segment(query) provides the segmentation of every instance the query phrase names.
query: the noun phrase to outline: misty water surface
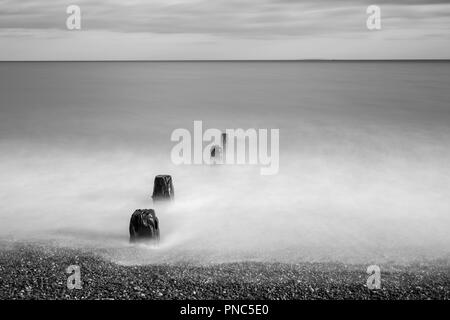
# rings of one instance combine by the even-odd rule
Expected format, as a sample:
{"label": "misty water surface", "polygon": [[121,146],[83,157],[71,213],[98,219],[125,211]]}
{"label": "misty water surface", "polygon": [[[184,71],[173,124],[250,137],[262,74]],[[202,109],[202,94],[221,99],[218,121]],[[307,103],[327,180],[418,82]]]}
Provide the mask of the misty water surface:
{"label": "misty water surface", "polygon": [[[60,245],[88,248],[120,263],[146,263],[183,260],[198,261],[266,260],[277,261],[323,260],[356,261],[405,260],[448,256],[450,241],[450,63],[308,63],[304,62],[256,63],[117,63],[0,63],[0,238],[8,240],[42,241]],[[276,176],[260,176],[259,166],[174,166],[170,158],[172,131],[177,128],[193,129],[193,120],[202,120],[205,128],[278,128],[280,132],[280,170]],[[151,197],[153,179],[156,174],[172,174],[175,186],[176,201],[169,207],[156,207],[161,226],[162,239],[159,247],[128,244],[128,225],[131,214],[136,208],[153,208]]]}

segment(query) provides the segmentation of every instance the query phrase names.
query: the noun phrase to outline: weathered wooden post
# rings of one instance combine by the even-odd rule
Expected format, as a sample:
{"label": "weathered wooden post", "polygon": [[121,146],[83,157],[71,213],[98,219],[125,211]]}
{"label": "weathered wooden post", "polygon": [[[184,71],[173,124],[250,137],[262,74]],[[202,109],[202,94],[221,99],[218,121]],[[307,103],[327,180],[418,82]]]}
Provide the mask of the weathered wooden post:
{"label": "weathered wooden post", "polygon": [[160,236],[159,225],[159,221],[153,209],[137,209],[132,215],[130,221],[129,228],[130,238],[130,242],[142,241],[147,240],[159,241]]}
{"label": "weathered wooden post", "polygon": [[153,201],[166,200],[173,200],[174,198],[174,189],[172,179],[173,178],[169,175],[157,175],[154,180],[153,195],[152,194]]}
{"label": "weathered wooden post", "polygon": [[219,164],[223,163],[223,158],[222,149],[221,147],[217,145],[213,145],[211,148],[210,153],[211,163],[214,164]]}
{"label": "weathered wooden post", "polygon": [[212,165],[213,164],[225,164],[226,153],[227,135],[226,133],[221,133],[221,146],[219,145],[213,145],[210,150],[210,155]]}
{"label": "weathered wooden post", "polygon": [[222,133],[221,135],[222,141],[222,149],[224,156],[226,153],[226,149],[227,139],[227,135],[226,133]]}

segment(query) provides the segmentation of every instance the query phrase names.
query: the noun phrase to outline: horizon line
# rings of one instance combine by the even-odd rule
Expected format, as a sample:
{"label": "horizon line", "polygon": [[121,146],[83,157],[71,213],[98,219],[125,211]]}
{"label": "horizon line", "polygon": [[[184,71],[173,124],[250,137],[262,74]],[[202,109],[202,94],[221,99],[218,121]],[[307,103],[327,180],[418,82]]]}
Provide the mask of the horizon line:
{"label": "horizon line", "polygon": [[0,60],[0,63],[15,62],[34,62],[32,63],[41,62],[450,62],[450,58],[445,59],[172,59],[174,60],[168,59],[123,59],[85,60],[22,60]]}

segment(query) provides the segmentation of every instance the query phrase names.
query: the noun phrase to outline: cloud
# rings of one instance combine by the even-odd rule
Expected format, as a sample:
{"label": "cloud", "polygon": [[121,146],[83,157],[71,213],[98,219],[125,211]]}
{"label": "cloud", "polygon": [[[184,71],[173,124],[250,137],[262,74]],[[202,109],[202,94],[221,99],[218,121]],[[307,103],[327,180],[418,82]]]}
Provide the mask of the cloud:
{"label": "cloud", "polygon": [[[82,12],[82,30],[77,38],[88,41],[95,34],[119,34],[129,37],[133,34],[140,38],[164,37],[168,40],[175,39],[203,38],[211,44],[227,41],[249,40],[262,41],[317,41],[332,38],[338,41],[352,39],[356,42],[375,37],[367,33],[366,24],[366,7],[373,2],[350,0],[341,1],[323,0],[319,1],[269,0],[182,0],[126,1],[82,0],[77,2]],[[376,1],[382,8],[383,33],[379,33],[376,37],[388,39],[421,40],[428,38],[435,40],[448,41],[450,26],[450,1],[421,1],[417,0],[399,1]],[[7,44],[17,43],[18,39],[14,38],[18,33],[31,35],[30,30],[35,37],[52,37],[56,34],[68,38],[65,22],[67,17],[66,7],[74,2],[69,0],[56,2],[50,0],[34,1],[0,0],[0,39]],[[59,46],[56,39],[50,46]],[[23,35],[20,39],[27,40]]]}
{"label": "cloud", "polygon": [[[141,1],[126,2],[97,0],[97,1],[79,1],[82,12],[83,29],[122,32],[172,33],[230,35],[247,37],[307,35],[326,34],[353,31],[364,31],[365,9],[369,2],[364,3],[353,1],[336,2],[327,0],[323,1],[267,0],[249,0],[241,1],[227,0],[153,1],[149,2]],[[65,9],[73,1],[63,1],[56,4],[52,1],[2,1],[0,28],[49,29],[64,29],[67,16]],[[450,17],[449,1],[435,1],[429,2],[415,0],[404,3],[380,1],[380,5],[385,5],[383,12],[387,19],[393,16],[400,17],[411,22],[438,17]]]}

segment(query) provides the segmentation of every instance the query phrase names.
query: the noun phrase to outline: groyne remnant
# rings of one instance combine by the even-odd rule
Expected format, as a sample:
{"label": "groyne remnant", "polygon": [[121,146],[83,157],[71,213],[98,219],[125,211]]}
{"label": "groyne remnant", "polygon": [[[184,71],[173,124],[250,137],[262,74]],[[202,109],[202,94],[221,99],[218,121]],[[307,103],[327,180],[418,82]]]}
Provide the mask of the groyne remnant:
{"label": "groyne remnant", "polygon": [[138,241],[149,240],[159,241],[160,236],[159,225],[159,221],[154,210],[152,209],[138,209],[134,211],[131,217],[129,227],[130,238],[130,242],[134,242]]}
{"label": "groyne remnant", "polygon": [[154,201],[163,200],[173,200],[174,198],[174,190],[172,178],[170,175],[157,175],[154,180],[153,194],[152,197]]}

